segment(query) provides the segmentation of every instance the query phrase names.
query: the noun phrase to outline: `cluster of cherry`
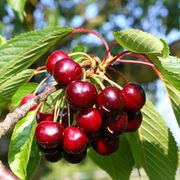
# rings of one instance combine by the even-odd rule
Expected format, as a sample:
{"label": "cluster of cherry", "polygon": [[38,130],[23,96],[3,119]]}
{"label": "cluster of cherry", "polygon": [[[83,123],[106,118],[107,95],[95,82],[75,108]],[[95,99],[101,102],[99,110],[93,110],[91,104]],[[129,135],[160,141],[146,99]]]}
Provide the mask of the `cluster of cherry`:
{"label": "cluster of cherry", "polygon": [[[49,113],[37,112],[37,120],[38,124],[35,131],[35,135],[38,143],[38,147],[48,161],[55,162],[62,158],[62,157],[69,162],[74,163],[80,163],[86,156],[87,148],[90,146],[98,153],[102,155],[109,155],[118,150],[119,144],[119,135],[124,132],[134,131],[138,129],[142,120],[142,115],[140,110],[145,103],[145,94],[143,88],[137,83],[129,83],[121,90],[115,86],[108,86],[106,87],[98,93],[97,89],[94,84],[88,81],[82,81],[81,79],[83,71],[81,66],[70,58],[67,54],[62,51],[56,51],[49,56],[46,65],[47,71],[51,74],[59,85],[65,92],[65,98],[68,105],[65,107],[59,107],[59,112],[56,120],[54,117],[54,113]],[[28,98],[24,98],[21,103],[24,104]],[[76,122],[72,122],[74,118]]]}

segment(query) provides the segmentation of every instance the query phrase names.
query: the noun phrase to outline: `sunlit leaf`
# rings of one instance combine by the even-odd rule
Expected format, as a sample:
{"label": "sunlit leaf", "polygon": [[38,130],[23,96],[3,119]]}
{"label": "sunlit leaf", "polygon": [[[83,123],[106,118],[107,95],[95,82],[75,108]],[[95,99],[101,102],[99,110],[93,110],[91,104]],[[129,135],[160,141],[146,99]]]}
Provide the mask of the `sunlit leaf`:
{"label": "sunlit leaf", "polygon": [[31,69],[26,69],[28,70],[25,70],[15,75],[9,79],[4,82],[5,83],[0,84],[0,103],[3,102],[5,102],[11,99],[11,98],[18,88],[24,84],[29,78],[33,72],[35,70]]}
{"label": "sunlit leaf", "polygon": [[35,116],[36,118],[37,109],[36,111],[32,111],[27,114],[27,116],[20,120],[16,125],[13,132],[10,143],[9,148],[8,159],[9,165],[13,173],[18,177],[23,180],[26,178],[27,170],[27,166],[29,161],[34,134],[35,133],[36,121]]}
{"label": "sunlit leaf", "polygon": [[12,77],[16,74],[27,68],[41,56],[51,47],[56,44],[58,40],[59,40],[72,31],[72,28],[68,27],[49,27],[41,30],[38,30],[26,33],[9,40],[2,46],[0,46],[0,58],[1,56],[0,67],[1,71],[0,72],[0,84],[4,83],[6,81]]}
{"label": "sunlit leaf", "polygon": [[[168,128],[162,118],[156,110],[153,104],[152,104],[148,99],[146,104],[142,110],[143,114],[143,119],[141,127],[139,131],[139,139],[136,144],[136,142],[132,141],[133,137],[129,142],[131,145],[132,154],[133,154],[135,161],[138,166],[140,165],[143,166],[150,180],[164,180],[175,179],[176,169],[177,171],[178,155],[178,148],[173,136]],[[137,136],[136,135],[136,134],[131,134],[131,136]],[[134,137],[134,140],[138,138]],[[140,154],[136,153],[139,152]]]}
{"label": "sunlit leaf", "polygon": [[168,81],[164,78],[163,80],[164,80],[166,91],[167,89],[167,93],[172,105],[172,107],[174,111],[174,113],[176,117],[177,121],[179,125],[180,128],[180,91],[179,91]]}
{"label": "sunlit leaf", "polygon": [[26,0],[7,0],[8,3],[12,8],[13,9],[18,12],[23,13],[24,12],[24,8],[25,6]]}
{"label": "sunlit leaf", "polygon": [[163,45],[161,41],[157,38],[151,34],[147,33],[137,29],[126,29],[117,32],[113,32],[114,37],[122,47],[130,51],[138,53],[146,53],[144,54],[153,53],[157,53],[161,54],[162,48],[163,50]]}

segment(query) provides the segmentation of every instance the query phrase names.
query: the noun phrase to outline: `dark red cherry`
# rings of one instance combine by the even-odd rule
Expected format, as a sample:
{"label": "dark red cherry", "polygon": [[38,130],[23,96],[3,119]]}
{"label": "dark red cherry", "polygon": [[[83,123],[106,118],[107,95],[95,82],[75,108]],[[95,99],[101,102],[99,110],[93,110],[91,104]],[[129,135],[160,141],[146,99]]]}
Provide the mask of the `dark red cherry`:
{"label": "dark red cherry", "polygon": [[59,61],[57,61],[54,67],[54,72],[53,74],[55,79],[58,83],[61,86],[65,86],[69,84],[69,83],[73,81],[78,80],[81,78],[82,72],[81,66],[77,63],[69,58],[64,58]]}
{"label": "dark red cherry", "polygon": [[126,130],[126,132],[136,131],[140,126],[142,121],[142,115],[141,111],[136,111],[134,112],[127,112],[128,120],[128,124]]}
{"label": "dark red cherry", "polygon": [[38,147],[38,148],[42,153],[47,154],[53,154],[60,150],[61,148],[61,146],[59,144],[55,146],[50,147],[42,145],[42,144],[37,143]]}
{"label": "dark red cherry", "polygon": [[[63,109],[63,113],[61,108],[58,116],[58,123],[62,114],[62,122],[61,123],[65,130],[66,127],[68,127],[68,110],[69,109],[65,108]],[[72,124],[73,120],[74,111],[70,109],[70,124]]]}
{"label": "dark red cherry", "polygon": [[94,108],[90,108],[86,109],[82,111],[80,111],[77,115],[76,122],[77,120],[77,125],[81,131],[85,132],[86,133],[93,133],[97,131],[101,127],[102,121],[101,117],[98,111]]}
{"label": "dark red cherry", "polygon": [[65,151],[63,152],[63,156],[65,160],[73,164],[80,163],[81,162],[86,158],[87,152],[86,153],[87,150],[86,149],[82,151],[82,152],[74,154],[75,153],[70,153]]}
{"label": "dark red cherry", "polygon": [[[21,105],[26,104],[29,100],[35,98],[33,97],[37,97],[33,94],[29,94],[24,97],[23,98],[21,101]],[[34,111],[38,106],[39,105],[36,105],[33,107],[28,111]]]}
{"label": "dark red cherry", "polygon": [[140,84],[133,82],[132,83],[128,83],[123,89],[122,91],[124,99],[124,110],[127,111],[136,111],[141,109],[145,103],[146,98],[144,90],[141,86]]}
{"label": "dark red cherry", "polygon": [[51,146],[55,146],[59,144],[63,139],[64,132],[64,128],[57,122],[49,121],[43,121],[39,123],[36,128],[35,133],[36,138],[38,142],[39,143],[45,146],[49,147]]}
{"label": "dark red cherry", "polygon": [[58,151],[53,154],[45,154],[45,159],[50,162],[56,162],[60,160],[61,160],[62,156],[62,152],[60,151]]}
{"label": "dark red cherry", "polygon": [[119,138],[117,137],[113,137],[99,136],[98,139],[92,142],[92,146],[95,151],[99,154],[104,155],[104,156],[109,155],[117,151],[119,146]]}
{"label": "dark red cherry", "polygon": [[38,111],[36,117],[37,123],[40,123],[42,121],[53,121],[53,115],[49,113],[45,113],[41,112]]}
{"label": "dark red cherry", "polygon": [[103,129],[107,135],[113,136],[117,136],[125,131],[127,127],[128,122],[128,118],[126,113],[123,110],[122,113],[116,116],[115,118],[111,117],[107,118],[104,123],[103,125]]}
{"label": "dark red cherry", "polygon": [[77,128],[72,126],[69,126],[71,127],[67,127],[64,131],[64,134],[63,147],[65,151],[74,153],[78,153],[84,150],[85,149],[88,142],[88,139],[84,133]]}
{"label": "dark red cherry", "polygon": [[102,133],[102,130],[101,129],[93,133],[86,133],[87,138],[88,136],[89,142],[95,141]]}
{"label": "dark red cherry", "polygon": [[80,110],[91,107],[92,106],[96,103],[97,95],[97,90],[95,86],[91,83],[89,82],[79,81],[75,81],[71,83],[67,86],[67,87],[65,96],[72,109],[79,110]]}
{"label": "dark red cherry", "polygon": [[120,113],[124,105],[124,99],[123,101],[122,91],[118,88],[113,86],[109,86],[100,92],[97,98],[97,107],[99,111],[102,116],[112,116],[117,114]]}
{"label": "dark red cherry", "polygon": [[53,73],[53,69],[56,62],[64,58],[70,58],[67,54],[60,50],[58,50],[54,52],[48,57],[46,64],[46,68],[47,70],[51,75]]}

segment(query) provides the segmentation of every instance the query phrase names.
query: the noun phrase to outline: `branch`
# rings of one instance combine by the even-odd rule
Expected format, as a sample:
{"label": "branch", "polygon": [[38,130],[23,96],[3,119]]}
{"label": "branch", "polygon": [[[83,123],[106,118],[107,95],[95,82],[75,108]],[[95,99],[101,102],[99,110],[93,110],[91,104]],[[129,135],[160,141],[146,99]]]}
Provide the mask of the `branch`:
{"label": "branch", "polygon": [[34,98],[30,100],[25,104],[15,109],[14,110],[12,113],[7,114],[6,118],[5,119],[1,124],[0,122],[0,138],[7,133],[8,130],[18,122],[21,118],[25,117],[29,110],[33,107],[41,102],[46,100],[49,94],[53,93],[54,92],[58,89],[58,86],[49,86],[41,93]]}
{"label": "branch", "polygon": [[10,171],[5,167],[1,161],[0,162],[0,179],[3,180],[19,180],[19,178],[13,174],[10,172],[12,171]]}

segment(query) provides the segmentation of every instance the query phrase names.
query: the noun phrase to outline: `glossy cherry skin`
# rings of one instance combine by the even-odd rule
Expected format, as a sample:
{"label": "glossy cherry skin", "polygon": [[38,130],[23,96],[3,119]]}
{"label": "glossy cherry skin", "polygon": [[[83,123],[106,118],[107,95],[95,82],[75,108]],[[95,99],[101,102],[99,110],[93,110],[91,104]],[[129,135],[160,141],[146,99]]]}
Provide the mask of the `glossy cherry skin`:
{"label": "glossy cherry skin", "polygon": [[38,142],[39,143],[45,146],[49,147],[58,145],[61,141],[62,142],[64,134],[64,129],[58,122],[48,121],[43,121],[39,123],[36,128],[35,133],[36,138]]}
{"label": "glossy cherry skin", "polygon": [[[26,104],[29,100],[35,98],[33,97],[37,97],[33,94],[29,94],[24,97],[23,98],[21,101],[21,105]],[[28,111],[34,111],[38,106],[39,105],[36,105],[33,107]]]}
{"label": "glossy cherry skin", "polygon": [[53,73],[53,69],[56,62],[64,58],[70,58],[67,54],[60,50],[58,50],[54,52],[48,57],[46,64],[46,68],[47,70],[51,75]]}
{"label": "glossy cherry skin", "polygon": [[42,121],[53,121],[53,115],[49,113],[37,112],[36,119],[37,123],[40,123]]}
{"label": "glossy cherry skin", "polygon": [[74,154],[75,153],[70,153],[65,151],[63,152],[63,156],[65,160],[73,164],[76,164],[81,162],[85,159],[87,154],[87,150],[86,149],[82,151],[82,152]]}
{"label": "glossy cherry skin", "polygon": [[[63,109],[63,113],[61,108],[59,115],[58,116],[58,121],[59,123],[60,119],[62,113],[62,121],[61,123],[65,130],[66,127],[68,127],[68,110],[69,109],[65,108]],[[71,125],[73,121],[73,117],[74,113],[70,108],[70,123]]]}
{"label": "glossy cherry skin", "polygon": [[111,117],[106,119],[103,125],[103,129],[106,134],[110,136],[117,136],[125,131],[127,127],[128,122],[128,118],[126,113],[123,110],[122,113],[116,116],[115,118]]}
{"label": "glossy cherry skin", "polygon": [[128,119],[128,126],[127,124],[126,132],[130,132],[135,131],[140,127],[142,120],[142,115],[141,111],[136,111],[134,112],[129,112],[127,113]]}
{"label": "glossy cherry skin", "polygon": [[97,108],[102,116],[111,116],[116,115],[121,112],[122,109],[124,105],[124,101],[123,99],[122,92],[119,88],[112,86],[108,86],[100,92],[97,98]]}
{"label": "glossy cherry skin", "polygon": [[123,89],[122,91],[124,99],[124,110],[127,111],[136,111],[141,109],[145,103],[146,99],[145,93],[143,88],[142,88],[140,84],[133,82],[132,83],[128,83]]}
{"label": "glossy cherry skin", "polygon": [[89,108],[87,109],[86,109],[82,111],[80,111],[77,115],[76,119],[77,125],[81,131],[85,132],[86,133],[93,133],[100,129],[102,123],[102,119],[98,111],[94,108]]}
{"label": "glossy cherry skin", "polygon": [[81,131],[78,128],[71,126],[69,127],[68,127],[64,130],[64,134],[63,147],[65,151],[73,153],[77,153],[81,152],[85,149],[88,142],[88,139],[86,135]]}
{"label": "glossy cherry skin", "polygon": [[75,81],[71,83],[67,86],[67,87],[65,96],[72,109],[76,110],[80,110],[88,108],[92,106],[96,103],[98,93],[96,88],[93,84],[89,82],[79,81]]}
{"label": "glossy cherry skin", "polygon": [[92,146],[95,151],[99,154],[106,156],[112,154],[118,150],[119,144],[119,138],[117,137],[113,137],[99,136],[98,139],[92,142]]}
{"label": "glossy cherry skin", "polygon": [[45,154],[45,159],[50,162],[56,162],[60,160],[61,160],[62,156],[62,152],[60,151],[58,151],[53,154]]}
{"label": "glossy cherry skin", "polygon": [[64,58],[59,61],[57,61],[54,67],[54,72],[53,74],[55,79],[61,87],[62,86],[66,86],[71,82],[77,80],[79,80],[81,78],[82,72],[81,66],[77,63],[69,58]]}

